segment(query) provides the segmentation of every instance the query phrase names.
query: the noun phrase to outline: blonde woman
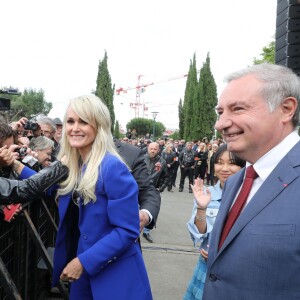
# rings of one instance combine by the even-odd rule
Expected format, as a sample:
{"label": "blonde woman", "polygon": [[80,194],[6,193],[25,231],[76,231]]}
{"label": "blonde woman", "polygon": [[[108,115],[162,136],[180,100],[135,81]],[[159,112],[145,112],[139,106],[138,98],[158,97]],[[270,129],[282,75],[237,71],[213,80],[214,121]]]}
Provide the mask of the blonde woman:
{"label": "blonde woman", "polygon": [[139,246],[136,241],[139,235],[138,187],[128,168],[122,161],[115,149],[110,129],[111,127],[109,111],[97,96],[90,95],[76,98],[70,101],[63,123],[63,132],[59,156],[70,169],[70,173],[67,179],[61,184],[58,195],[60,221],[55,250],[54,261],[53,284],[57,284],[59,279],[71,282],[70,299],[133,299],[152,299],[149,281]]}
{"label": "blonde woman", "polygon": [[203,181],[204,180],[207,168],[207,165],[208,151],[207,151],[205,143],[200,143],[198,147],[195,152],[195,161],[196,161],[194,173],[194,177],[196,178],[200,177]]}

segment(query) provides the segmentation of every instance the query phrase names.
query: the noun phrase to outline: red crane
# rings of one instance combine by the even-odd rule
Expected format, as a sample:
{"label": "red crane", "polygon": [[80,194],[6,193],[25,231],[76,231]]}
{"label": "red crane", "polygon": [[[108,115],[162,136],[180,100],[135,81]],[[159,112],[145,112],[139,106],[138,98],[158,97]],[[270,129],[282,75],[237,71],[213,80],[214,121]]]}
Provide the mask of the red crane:
{"label": "red crane", "polygon": [[149,108],[144,105],[146,104],[141,104],[140,99],[140,94],[144,92],[145,92],[145,88],[152,85],[169,81],[184,78],[188,76],[188,74],[183,74],[185,75],[176,76],[165,79],[160,80],[146,83],[140,83],[142,75],[139,75],[138,78],[137,85],[134,87],[123,88],[123,87],[116,89],[116,95],[120,95],[122,93],[127,93],[127,91],[135,89],[136,91],[136,99],[135,103],[130,103],[130,107],[134,109],[135,109],[135,117],[139,117],[139,111],[141,106],[143,106],[143,112],[147,111],[148,109]]}

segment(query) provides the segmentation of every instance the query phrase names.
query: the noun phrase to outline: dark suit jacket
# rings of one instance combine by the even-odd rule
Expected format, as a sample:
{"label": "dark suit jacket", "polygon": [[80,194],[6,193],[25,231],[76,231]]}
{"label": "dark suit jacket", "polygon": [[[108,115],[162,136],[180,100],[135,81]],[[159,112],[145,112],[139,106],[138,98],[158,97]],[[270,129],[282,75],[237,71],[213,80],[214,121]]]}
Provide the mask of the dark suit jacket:
{"label": "dark suit jacket", "polygon": [[209,250],[206,281],[204,290],[203,299],[232,300],[300,300],[300,274],[299,270],[300,260],[300,147],[299,141],[284,157],[266,179],[238,218],[219,251],[218,246],[223,226],[229,210],[237,192],[243,181],[244,169],[228,178],[223,189],[223,194],[220,209],[213,228]]}
{"label": "dark suit jacket", "polygon": [[119,153],[119,154],[130,168],[132,174],[136,181],[138,185],[139,189],[138,201],[141,209],[145,209],[149,211],[153,217],[152,221],[146,228],[152,229],[156,222],[159,212],[161,203],[161,199],[160,194],[155,188],[152,183],[147,171],[147,167],[144,159],[144,155],[141,149],[135,146],[115,140],[115,145]]}

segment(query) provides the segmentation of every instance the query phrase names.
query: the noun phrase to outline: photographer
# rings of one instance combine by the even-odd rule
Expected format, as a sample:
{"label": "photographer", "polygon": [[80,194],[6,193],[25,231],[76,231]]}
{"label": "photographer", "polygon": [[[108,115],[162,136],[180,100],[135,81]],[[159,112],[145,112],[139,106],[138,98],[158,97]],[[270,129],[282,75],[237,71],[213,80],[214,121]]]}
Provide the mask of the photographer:
{"label": "photographer", "polygon": [[12,173],[12,169],[10,166],[12,162],[13,159],[18,159],[20,156],[17,150],[21,147],[17,145],[18,139],[17,132],[12,129],[11,127],[4,123],[0,123],[0,147],[7,146],[6,150],[0,153],[0,175],[1,177],[10,178],[16,178],[15,174]]}
{"label": "photographer", "polygon": [[[29,146],[29,141],[32,137],[36,137],[42,135],[41,129],[38,123],[32,120],[28,120],[26,117],[22,117],[19,121],[13,122],[10,125],[11,128],[18,133],[18,140],[19,140],[25,141],[26,137],[28,140],[28,144]],[[23,136],[23,140],[22,139]]]}

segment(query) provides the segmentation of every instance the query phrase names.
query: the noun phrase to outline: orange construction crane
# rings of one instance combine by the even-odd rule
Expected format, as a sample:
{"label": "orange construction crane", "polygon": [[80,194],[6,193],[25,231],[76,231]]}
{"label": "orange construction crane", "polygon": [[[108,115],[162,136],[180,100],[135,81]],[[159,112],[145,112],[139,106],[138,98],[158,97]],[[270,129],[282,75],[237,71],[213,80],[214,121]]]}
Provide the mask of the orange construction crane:
{"label": "orange construction crane", "polygon": [[127,93],[127,91],[135,89],[136,91],[136,98],[135,103],[130,103],[130,107],[134,109],[135,109],[135,117],[139,117],[139,113],[140,107],[143,107],[143,113],[149,109],[144,105],[146,104],[141,104],[140,99],[140,94],[144,92],[145,92],[145,88],[152,85],[169,81],[184,78],[188,76],[188,73],[184,75],[176,76],[161,80],[145,83],[144,84],[140,82],[143,75],[139,75],[138,78],[137,85],[134,87],[123,88],[123,87],[116,89],[116,95],[120,95],[122,93]]}

